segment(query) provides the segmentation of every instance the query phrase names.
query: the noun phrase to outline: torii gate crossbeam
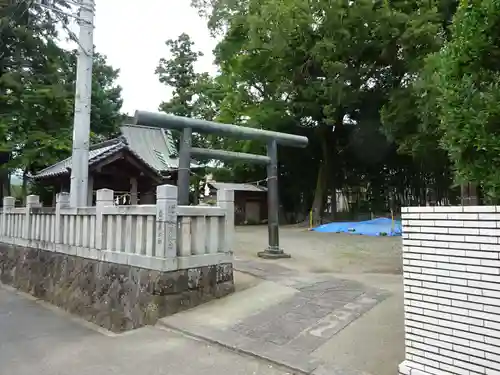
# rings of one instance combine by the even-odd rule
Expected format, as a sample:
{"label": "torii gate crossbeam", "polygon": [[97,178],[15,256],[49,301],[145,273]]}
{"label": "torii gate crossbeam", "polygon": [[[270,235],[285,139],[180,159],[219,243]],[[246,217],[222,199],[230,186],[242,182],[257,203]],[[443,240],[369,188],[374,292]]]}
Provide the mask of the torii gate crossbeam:
{"label": "torii gate crossbeam", "polygon": [[[267,249],[257,254],[261,257],[272,259],[290,257],[279,246],[279,206],[278,183],[278,169],[277,148],[278,144],[293,147],[306,147],[309,141],[306,137],[290,134],[220,123],[165,114],[142,111],[135,111],[135,124],[169,129],[180,130],[182,134],[179,155],[178,187],[179,191],[178,200],[179,205],[189,205],[189,182],[191,157],[195,155],[221,160],[236,160],[267,165],[268,213],[268,227],[269,245]],[[267,156],[211,149],[195,148],[191,146],[193,131],[200,133],[213,134],[240,139],[265,141],[267,145]]]}

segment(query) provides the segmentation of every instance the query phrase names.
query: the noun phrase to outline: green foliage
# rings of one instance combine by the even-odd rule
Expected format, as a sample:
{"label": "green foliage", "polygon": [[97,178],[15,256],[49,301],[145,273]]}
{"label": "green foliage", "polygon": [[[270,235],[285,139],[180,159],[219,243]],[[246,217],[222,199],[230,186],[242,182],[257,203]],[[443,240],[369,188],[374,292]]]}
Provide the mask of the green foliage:
{"label": "green foliage", "polygon": [[487,0],[480,2],[462,2],[455,16],[451,30],[451,40],[437,53],[429,57],[427,67],[428,85],[433,85],[435,89],[433,104],[433,115],[435,131],[440,137],[440,146],[447,151],[453,164],[458,182],[473,181],[479,183],[487,194],[498,199],[500,195],[500,173],[496,166],[500,165],[500,105],[500,70],[499,66],[500,50],[500,0]]}
{"label": "green foliage", "polygon": [[174,89],[172,100],[160,104],[160,110],[169,113],[186,117],[192,117],[195,112],[195,107],[194,98],[198,91],[197,86],[199,75],[195,74],[194,65],[202,53],[193,51],[192,48],[194,44],[188,34],[181,34],[177,40],[168,39],[165,44],[173,58],[169,59],[161,58],[156,71],[160,82]]}
{"label": "green foliage", "polygon": [[[199,75],[187,67],[192,66],[197,58],[187,37],[180,38],[177,44],[171,42],[173,59],[163,62],[176,80],[166,82],[174,88],[174,97],[170,103],[180,103],[184,114],[216,121],[303,135],[309,137],[309,146],[303,150],[280,148],[280,197],[286,211],[323,213],[328,196],[335,196],[338,191],[363,196],[371,211],[384,212],[395,205],[424,204],[431,200],[447,204],[455,199],[455,192],[450,189],[453,177],[448,150],[442,146],[443,128],[438,117],[440,89],[431,66],[434,54],[439,52],[450,36],[450,24],[457,6],[457,0],[439,0],[427,2],[404,0],[391,1],[295,0],[192,0],[193,4],[207,20],[211,32],[219,36],[220,41],[214,52],[220,74],[212,78],[206,77],[207,86],[199,86]],[[265,171],[262,167],[242,164],[231,165],[216,173],[221,180],[253,181],[265,178]],[[207,143],[213,147],[245,152],[265,153],[265,145],[255,142],[208,138]],[[174,112],[172,104],[166,111]]]}
{"label": "green foliage", "polygon": [[[426,190],[431,188],[445,195],[450,182],[445,155],[436,151],[445,161],[442,168],[426,168],[421,160],[398,155],[382,133],[389,134],[401,152],[414,147],[421,149],[427,145],[419,138],[421,146],[415,145],[414,134],[420,135],[421,119],[414,113],[416,98],[412,85],[418,76],[428,54],[439,50],[444,38],[443,28],[448,24],[454,6],[452,1],[430,2],[400,1],[387,2],[330,0],[294,0],[285,2],[276,0],[215,0],[194,2],[208,17],[208,25],[223,38],[215,50],[216,60],[226,83],[226,92],[218,118],[223,121],[248,125],[309,136],[310,146],[305,150],[280,149],[281,197],[290,210],[312,205],[314,212],[322,212],[327,196],[348,186],[357,186],[370,190],[372,205],[388,206],[388,196],[396,190],[398,202],[425,201]],[[236,144],[236,150],[244,150],[243,144]]]}
{"label": "green foliage", "polygon": [[[203,54],[197,51],[193,51],[194,44],[188,35],[183,33],[176,40],[170,39],[165,43],[169,50],[171,57],[170,59],[161,58],[155,72],[158,76],[160,82],[170,87],[173,91],[171,99],[167,102],[162,102],[158,110],[171,114],[186,117],[210,119],[213,115],[214,109],[207,97],[214,88],[214,82],[206,73],[200,74],[196,73],[194,65]],[[194,133],[192,142],[194,146],[198,147],[206,145],[206,138]],[[180,137],[179,133],[175,131],[174,138],[178,146]]]}
{"label": "green foliage", "polygon": [[[123,102],[121,95],[122,88],[115,83],[119,75],[119,69],[115,69],[111,66],[107,64],[106,56],[94,52],[93,58],[91,124],[91,134],[92,140],[96,142],[103,141],[117,135],[119,130],[118,128],[122,123],[125,116],[120,112]],[[74,86],[76,82],[76,62],[77,50],[67,54],[68,63],[67,72],[68,92],[74,105]]]}
{"label": "green foliage", "polygon": [[[26,176],[69,155],[71,148],[74,105],[74,88],[76,77],[76,51],[66,51],[57,45],[56,25],[68,21],[34,2],[21,1],[0,9],[0,151],[12,152],[11,162],[2,168],[22,169]],[[120,87],[114,84],[119,72],[108,65],[104,56],[95,53],[92,92],[91,132],[94,140],[101,140],[115,133],[122,117],[119,111],[122,104]],[[65,1],[59,0],[54,3],[55,8],[63,9],[69,7]]]}

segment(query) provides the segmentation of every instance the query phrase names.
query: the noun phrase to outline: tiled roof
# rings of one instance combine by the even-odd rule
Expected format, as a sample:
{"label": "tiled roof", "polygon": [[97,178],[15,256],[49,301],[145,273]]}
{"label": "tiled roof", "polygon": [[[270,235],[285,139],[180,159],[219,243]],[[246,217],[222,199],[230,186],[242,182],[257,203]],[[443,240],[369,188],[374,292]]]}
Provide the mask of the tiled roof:
{"label": "tiled roof", "polygon": [[[89,151],[89,166],[123,149],[126,145],[118,139],[114,139],[115,142],[110,144],[111,141],[105,142],[107,144],[101,147],[94,148]],[[53,177],[61,175],[68,173],[72,165],[72,161],[71,157],[69,157],[38,172],[34,177],[36,179],[49,177]]]}
{"label": "tiled roof", "polygon": [[129,148],[154,169],[160,171],[164,171],[178,168],[177,152],[171,132],[164,130],[165,129],[133,125],[125,125],[120,128],[122,136],[124,137]]}
{"label": "tiled roof", "polygon": [[267,192],[267,188],[262,186],[258,186],[253,184],[245,183],[231,183],[213,182],[209,182],[209,186],[210,185],[217,190],[221,190],[223,189],[227,190],[240,191],[263,192]]}
{"label": "tiled roof", "polygon": [[[115,139],[91,146],[89,153],[89,166],[123,149],[127,149],[153,169],[160,173],[179,168],[178,165],[177,153],[171,132],[165,130],[160,128],[155,128],[133,125],[124,125],[120,127],[121,136]],[[37,179],[61,175],[69,172],[67,168],[71,168],[72,161],[70,157],[42,170],[33,177]]]}

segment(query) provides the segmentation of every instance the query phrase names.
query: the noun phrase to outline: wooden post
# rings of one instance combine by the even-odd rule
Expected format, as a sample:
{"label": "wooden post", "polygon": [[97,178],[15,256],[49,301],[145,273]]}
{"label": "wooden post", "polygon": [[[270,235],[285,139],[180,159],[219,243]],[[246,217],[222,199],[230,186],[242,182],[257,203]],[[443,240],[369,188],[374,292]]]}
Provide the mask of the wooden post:
{"label": "wooden post", "polygon": [[8,216],[10,212],[15,206],[15,198],[10,196],[8,196],[3,198],[3,202],[2,221],[2,236],[6,236],[8,235],[7,231],[8,225],[7,219],[8,221]]}
{"label": "wooden post", "polygon": [[177,187],[173,185],[161,185],[157,187],[157,200],[156,205],[157,209],[156,220],[156,240],[155,257],[173,258],[177,256],[177,233],[178,229],[177,220]]}
{"label": "wooden post", "polygon": [[61,244],[62,242],[64,228],[63,227],[63,223],[61,219],[61,209],[67,208],[70,206],[69,199],[69,193],[65,192],[56,194],[55,227],[55,244]]}
{"label": "wooden post", "polygon": [[[33,208],[40,207],[40,205],[39,196],[35,195],[28,195],[26,198],[26,212],[24,229],[24,233],[23,237],[28,240],[32,238],[30,238],[32,222],[31,221],[31,209]],[[35,239],[37,234],[38,233],[35,233]]]}
{"label": "wooden post", "polygon": [[96,234],[96,249],[103,249],[106,245],[105,237],[106,235],[106,228],[104,224],[103,215],[103,208],[107,206],[114,206],[114,191],[109,189],[98,189],[96,195],[96,228],[95,226]]}
{"label": "wooden post", "polygon": [[134,177],[130,177],[130,198],[131,196],[130,204],[133,205],[137,205],[138,203],[138,183],[136,178]]}
{"label": "wooden post", "polygon": [[224,208],[226,212],[225,219],[224,231],[223,246],[222,250],[227,253],[232,251],[234,232],[234,190],[217,190],[217,206]]}

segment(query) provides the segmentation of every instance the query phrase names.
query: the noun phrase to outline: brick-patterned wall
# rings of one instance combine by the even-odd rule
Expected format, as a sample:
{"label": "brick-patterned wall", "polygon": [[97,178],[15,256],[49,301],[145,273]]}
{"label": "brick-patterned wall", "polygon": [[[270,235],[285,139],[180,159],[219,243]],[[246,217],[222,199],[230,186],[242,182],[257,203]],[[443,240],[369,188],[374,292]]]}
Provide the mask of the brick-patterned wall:
{"label": "brick-patterned wall", "polygon": [[406,375],[443,375],[447,374],[474,375],[500,375],[500,206],[467,206],[463,207],[414,207],[404,208],[402,213],[403,227],[403,255],[406,359],[399,367],[399,373]]}

